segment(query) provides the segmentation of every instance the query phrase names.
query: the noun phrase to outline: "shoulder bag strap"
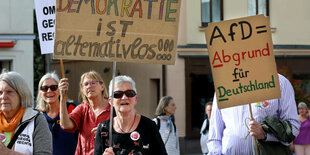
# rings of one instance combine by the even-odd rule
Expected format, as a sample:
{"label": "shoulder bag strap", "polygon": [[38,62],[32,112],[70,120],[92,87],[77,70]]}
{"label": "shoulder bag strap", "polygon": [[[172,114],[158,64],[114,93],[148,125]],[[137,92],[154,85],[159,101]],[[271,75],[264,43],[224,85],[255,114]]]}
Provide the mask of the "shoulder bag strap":
{"label": "shoulder bag strap", "polygon": [[30,121],[29,121],[27,122],[26,122],[20,126],[16,133],[14,133],[14,135],[7,147],[7,148],[11,149],[12,148],[20,133],[23,131]]}

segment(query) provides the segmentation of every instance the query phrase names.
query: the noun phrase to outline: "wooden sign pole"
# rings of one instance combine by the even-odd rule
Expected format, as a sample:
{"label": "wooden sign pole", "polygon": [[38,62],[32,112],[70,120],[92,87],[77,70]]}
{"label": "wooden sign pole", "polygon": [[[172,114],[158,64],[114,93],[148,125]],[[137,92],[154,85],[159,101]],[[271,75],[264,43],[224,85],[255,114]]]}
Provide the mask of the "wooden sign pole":
{"label": "wooden sign pole", "polygon": [[[250,114],[251,116],[251,120],[255,120],[254,119],[252,111],[251,104],[249,104]],[[254,136],[255,148],[256,152],[259,153],[258,150],[257,142],[255,137]]]}
{"label": "wooden sign pole", "polygon": [[[60,59],[60,64],[61,68],[62,78],[65,78],[65,74],[64,69],[63,61],[64,60]],[[67,92],[66,90],[64,98],[67,103]]]}

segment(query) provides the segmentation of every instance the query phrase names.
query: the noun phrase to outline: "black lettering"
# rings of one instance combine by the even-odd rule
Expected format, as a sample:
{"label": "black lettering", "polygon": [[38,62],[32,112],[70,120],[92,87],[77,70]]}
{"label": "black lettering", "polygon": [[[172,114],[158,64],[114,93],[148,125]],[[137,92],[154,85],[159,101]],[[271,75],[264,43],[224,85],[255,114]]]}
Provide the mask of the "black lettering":
{"label": "black lettering", "polygon": [[[247,38],[251,37],[252,32],[252,28],[250,24],[251,23],[249,23],[246,21],[240,21],[239,24],[241,25],[242,35],[242,40],[249,39]],[[249,32],[248,36],[245,36],[244,31],[244,27],[243,26],[244,24],[248,25],[249,31]]]}
{"label": "black lettering", "polygon": [[[64,55],[64,51],[65,45],[66,43],[60,40],[59,39],[56,43],[55,41],[54,49],[55,55],[62,55],[63,56]],[[59,52],[58,49],[59,45],[58,47],[59,44],[61,46],[61,50]]]}
{"label": "black lettering", "polygon": [[108,41],[109,47],[109,57],[115,57],[115,54],[112,53],[112,48],[115,43],[115,41],[113,41],[113,37],[110,37],[112,38]]}
{"label": "black lettering", "polygon": [[107,32],[105,33],[109,36],[113,36],[114,35],[116,31],[114,27],[113,28],[112,24],[116,24],[116,21],[112,21],[108,23],[107,26],[111,31],[112,32]]}
{"label": "black lettering", "polygon": [[[148,45],[147,44],[143,44],[143,45],[139,47],[138,52],[137,56],[138,55],[139,55],[139,59],[144,59],[145,55],[146,56],[148,49]],[[145,52],[142,56],[141,52],[143,48],[145,48]]]}
{"label": "black lettering", "polygon": [[122,37],[125,37],[128,25],[133,25],[133,21],[120,21],[120,25],[121,23],[123,25],[122,32]]}
{"label": "black lettering", "polygon": [[156,53],[156,52],[152,49],[157,47],[155,46],[157,45],[153,44],[149,46],[148,50],[149,52],[147,53],[149,53],[147,57],[147,59],[151,60],[152,59],[155,57]]}
{"label": "black lettering", "polygon": [[71,46],[75,40],[75,36],[73,35],[71,35],[67,40],[66,44],[65,53],[67,55],[71,55],[72,54],[70,51],[70,54],[68,50],[69,46]]}
{"label": "black lettering", "polygon": [[[211,46],[213,41],[213,39],[220,37],[222,38],[225,43],[226,43],[226,40],[219,28],[216,26],[215,26],[212,33],[209,45]],[[218,31],[219,35],[216,35],[215,37],[215,32]]]}
{"label": "black lettering", "polygon": [[139,54],[135,55],[134,52],[134,50],[141,44],[142,40],[141,38],[135,38],[137,39],[133,42],[131,50],[131,57],[134,59],[138,57],[137,55]]}

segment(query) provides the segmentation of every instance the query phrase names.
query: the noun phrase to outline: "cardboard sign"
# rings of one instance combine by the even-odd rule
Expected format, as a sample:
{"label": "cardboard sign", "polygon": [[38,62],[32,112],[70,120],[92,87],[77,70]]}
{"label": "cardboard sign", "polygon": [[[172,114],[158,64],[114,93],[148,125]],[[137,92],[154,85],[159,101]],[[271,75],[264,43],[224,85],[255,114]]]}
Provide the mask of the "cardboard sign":
{"label": "cardboard sign", "polygon": [[270,28],[269,19],[261,15],[225,21],[214,23],[210,23],[206,30],[206,37],[212,71],[218,105],[219,109],[235,106],[253,103],[270,99],[281,98],[280,89],[274,54]]}
{"label": "cardboard sign", "polygon": [[180,0],[102,0],[78,0],[74,1],[62,0],[56,0],[56,6],[57,10],[56,17],[56,35],[54,49],[54,58],[72,59],[81,60],[110,61],[143,63],[174,64],[176,52],[180,4]]}
{"label": "cardboard sign", "polygon": [[55,5],[56,4],[55,0],[35,0],[35,7],[37,22],[38,32],[40,43],[41,54],[46,54],[53,53],[54,49],[54,44],[55,24],[55,16],[56,12]]}

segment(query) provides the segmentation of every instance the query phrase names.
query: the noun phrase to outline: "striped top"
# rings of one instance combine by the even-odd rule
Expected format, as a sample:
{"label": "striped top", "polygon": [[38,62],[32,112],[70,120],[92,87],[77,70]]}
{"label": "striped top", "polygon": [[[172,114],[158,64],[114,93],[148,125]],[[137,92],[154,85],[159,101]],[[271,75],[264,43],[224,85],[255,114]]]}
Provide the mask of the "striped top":
{"label": "striped top", "polygon": [[[209,155],[222,155],[220,154],[229,155],[249,155],[253,154],[252,141],[252,135],[247,136],[248,132],[248,128],[247,124],[249,123],[251,117],[249,109],[249,105],[243,105],[219,110],[217,105],[216,96],[215,94],[214,98],[210,122],[208,146],[209,150]],[[251,104],[254,119],[258,122],[262,122],[266,116],[272,116],[277,118],[281,120],[286,120],[290,122],[292,126],[293,135],[297,136],[299,132],[300,123],[299,123],[293,88],[289,81],[282,75],[278,74],[279,78],[281,94],[281,98],[265,101],[270,104],[266,107],[259,107],[254,104]],[[266,141],[279,141],[272,135],[267,133],[267,137]]]}

